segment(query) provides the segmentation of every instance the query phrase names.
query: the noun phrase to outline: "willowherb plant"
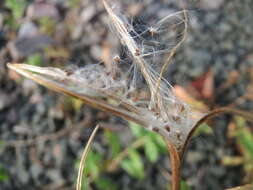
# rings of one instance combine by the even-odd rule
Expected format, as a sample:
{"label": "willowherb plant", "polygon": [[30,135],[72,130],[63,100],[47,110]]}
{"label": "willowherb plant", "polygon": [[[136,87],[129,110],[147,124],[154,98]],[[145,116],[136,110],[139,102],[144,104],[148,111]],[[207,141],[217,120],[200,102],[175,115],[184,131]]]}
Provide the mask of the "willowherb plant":
{"label": "willowherb plant", "polygon": [[[111,27],[119,38],[122,45],[127,48],[127,57],[132,61],[126,61],[119,56],[115,56],[112,62],[112,67],[109,71],[103,64],[94,64],[73,70],[48,67],[44,68],[23,64],[8,64],[8,67],[33,80],[49,88],[83,100],[87,104],[96,108],[112,113],[125,119],[133,121],[141,125],[147,129],[160,134],[167,143],[171,158],[172,166],[172,189],[175,190],[179,189],[180,173],[183,156],[187,145],[194,131],[198,125],[210,117],[223,112],[230,112],[242,115],[250,119],[250,115],[241,111],[224,108],[205,114],[196,113],[187,104],[182,101],[175,95],[174,90],[167,80],[163,78],[163,74],[175,52],[185,39],[187,30],[187,11],[181,11],[167,16],[153,25],[146,25],[143,30],[136,30],[132,23],[122,18],[109,5],[105,0],[103,0],[104,5],[111,23]],[[140,73],[145,80],[145,84],[149,91],[148,95],[143,97],[138,94],[139,88],[138,81]],[[174,29],[179,27],[184,27],[180,33]],[[162,55],[166,54],[167,58],[162,61]]]}

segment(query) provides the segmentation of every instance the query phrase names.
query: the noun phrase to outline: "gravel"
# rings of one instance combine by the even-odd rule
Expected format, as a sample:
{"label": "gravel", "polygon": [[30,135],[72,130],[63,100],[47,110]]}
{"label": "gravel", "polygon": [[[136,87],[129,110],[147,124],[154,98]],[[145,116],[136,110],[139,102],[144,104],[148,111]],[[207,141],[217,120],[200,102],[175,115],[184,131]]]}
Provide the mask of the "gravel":
{"label": "gravel", "polygon": [[[94,63],[99,61],[103,54],[103,40],[109,44],[113,53],[118,51],[112,48],[118,45],[116,37],[108,31],[106,14],[100,1],[84,1],[78,6],[71,9],[66,0],[56,0],[49,3],[45,2],[41,11],[37,14],[38,2],[30,3],[26,17],[30,20],[21,23],[16,35],[7,35],[12,29],[3,22],[8,14],[0,8],[0,67],[5,69],[0,72],[0,140],[7,142],[5,147],[0,150],[0,163],[8,173],[9,179],[0,183],[0,189],[6,190],[33,189],[59,189],[63,187],[70,189],[74,185],[77,172],[75,167],[76,161],[93,127],[103,119],[99,119],[100,112],[83,106],[77,111],[61,103],[68,102],[68,98],[58,95],[25,80],[14,79],[2,64],[11,60],[23,61],[26,57],[36,52],[44,53],[44,47],[63,46],[70,52],[69,63],[79,65]],[[197,4],[190,0],[189,9],[190,20],[187,40],[177,53],[167,74],[168,79],[174,84],[188,85],[194,80],[200,77],[211,67],[214,73],[215,89],[219,89],[228,79],[229,73],[235,70],[239,72],[239,79],[232,85],[220,93],[215,94],[215,104],[219,106],[228,105],[245,93],[249,83],[249,68],[253,68],[253,0],[204,0]],[[196,190],[223,189],[241,184],[243,172],[241,167],[226,167],[221,165],[222,156],[235,152],[235,147],[227,146],[226,130],[231,117],[223,116],[214,121],[215,129],[213,135],[203,135],[193,140],[186,156],[183,173],[183,177],[192,188]],[[162,155],[158,163],[151,164],[144,159],[146,175],[145,180],[136,180],[121,171],[106,176],[115,181],[124,190],[134,189],[138,190],[165,189],[168,180],[161,174],[161,168],[168,170],[168,157]],[[122,1],[122,9],[134,14],[139,18],[162,18],[169,12],[179,10],[185,5],[185,1],[171,1],[145,0],[141,5],[137,5],[135,0]],[[60,29],[62,42],[56,41],[57,35],[41,34],[36,20],[44,15],[47,15],[56,22]],[[61,135],[37,140],[37,136],[55,134],[60,131],[66,131]],[[253,102],[246,102],[239,107],[249,110],[253,110]],[[87,120],[81,129],[75,126],[68,132],[68,127],[79,124],[81,120]],[[96,141],[100,149],[106,152],[100,136]],[[114,124],[119,121],[113,116],[112,119],[104,119],[104,122]],[[131,139],[130,131],[126,128],[122,135]],[[49,61],[54,61],[61,64],[66,62],[53,58]],[[27,139],[34,139],[31,143],[25,144]]]}

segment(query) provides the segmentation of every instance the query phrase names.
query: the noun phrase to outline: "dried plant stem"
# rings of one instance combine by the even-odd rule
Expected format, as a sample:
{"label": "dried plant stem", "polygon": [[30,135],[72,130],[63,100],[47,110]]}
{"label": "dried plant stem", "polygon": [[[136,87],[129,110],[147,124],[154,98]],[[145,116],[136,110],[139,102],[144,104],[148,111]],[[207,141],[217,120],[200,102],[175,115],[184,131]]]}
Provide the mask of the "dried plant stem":
{"label": "dried plant stem", "polygon": [[183,148],[182,153],[183,155],[194,133],[199,126],[208,120],[216,116],[223,114],[231,114],[238,115],[244,118],[248,121],[253,123],[253,113],[251,113],[244,111],[228,107],[222,107],[224,108],[219,108],[210,112],[210,113],[201,118],[195,125],[192,129],[188,136]]}
{"label": "dried plant stem", "polygon": [[162,67],[159,78],[157,79],[156,88],[156,92],[155,96],[157,96],[158,90],[160,86],[161,81],[163,77],[164,73],[171,61],[171,60],[175,54],[178,48],[180,48],[180,47],[185,40],[186,38],[188,27],[187,22],[188,24],[188,19],[186,10],[183,10],[184,18],[185,19],[184,22],[184,32],[183,37],[179,42],[172,50],[169,54],[168,57],[165,62],[163,66]]}
{"label": "dried plant stem", "polygon": [[82,181],[84,169],[86,159],[89,152],[90,147],[92,142],[99,127],[99,125],[97,125],[93,131],[88,141],[82,154],[82,155],[79,168],[78,173],[77,183],[76,190],[81,190],[82,185]]}
{"label": "dried plant stem", "polygon": [[171,143],[167,141],[166,142],[170,156],[170,160],[172,173],[171,180],[171,190],[178,190],[180,189],[181,173],[181,168],[182,162],[181,153],[177,151],[176,147]]}
{"label": "dried plant stem", "polygon": [[171,143],[165,140],[167,144],[169,153],[170,153],[170,158],[172,173],[171,182],[172,186],[172,190],[179,190],[180,186],[181,173],[181,169],[183,160],[184,152],[185,154],[188,145],[194,133],[199,126],[208,120],[212,118],[221,114],[225,114],[225,113],[238,115],[243,117],[248,121],[253,123],[253,114],[243,111],[232,108],[226,107],[222,108],[220,108],[213,111],[201,118],[195,125],[192,130],[189,134],[182,150],[183,151],[178,151],[175,146]]}

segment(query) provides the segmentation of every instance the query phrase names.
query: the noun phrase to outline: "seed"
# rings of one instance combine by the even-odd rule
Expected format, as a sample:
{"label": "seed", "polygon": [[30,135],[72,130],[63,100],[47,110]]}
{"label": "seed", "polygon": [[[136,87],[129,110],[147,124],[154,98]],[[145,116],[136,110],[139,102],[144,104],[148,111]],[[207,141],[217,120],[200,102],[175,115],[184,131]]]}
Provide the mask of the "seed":
{"label": "seed", "polygon": [[113,59],[115,63],[120,63],[121,59],[117,54],[116,57],[115,55]]}
{"label": "seed", "polygon": [[177,123],[181,121],[181,118],[178,116],[172,116],[172,119],[177,122]]}
{"label": "seed", "polygon": [[135,55],[138,56],[142,55],[141,54],[140,49],[136,49],[135,51]]}
{"label": "seed", "polygon": [[67,69],[64,70],[67,76],[69,76],[73,74],[74,73],[73,70]]}
{"label": "seed", "polygon": [[184,112],[185,110],[185,109],[184,105],[180,104],[179,107],[180,113]]}
{"label": "seed", "polygon": [[134,97],[133,96],[132,101],[135,102],[139,101],[139,97]]}
{"label": "seed", "polygon": [[174,131],[176,132],[176,136],[178,140],[182,140],[181,136],[182,138],[181,133],[179,130],[178,130]]}
{"label": "seed", "polygon": [[158,133],[159,132],[159,128],[155,127],[152,129],[153,131]]}
{"label": "seed", "polygon": [[166,125],[165,128],[167,132],[170,132],[171,130],[169,125]]}
{"label": "seed", "polygon": [[155,37],[153,36],[157,34],[157,30],[155,28],[151,27],[148,32],[149,32],[152,37]]}

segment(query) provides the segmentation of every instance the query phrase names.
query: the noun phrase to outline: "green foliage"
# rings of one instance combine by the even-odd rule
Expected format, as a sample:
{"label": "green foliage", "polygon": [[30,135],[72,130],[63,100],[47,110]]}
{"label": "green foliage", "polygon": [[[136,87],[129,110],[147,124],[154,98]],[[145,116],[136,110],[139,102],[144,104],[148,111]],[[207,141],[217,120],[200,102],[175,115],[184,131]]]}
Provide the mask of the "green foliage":
{"label": "green foliage", "polygon": [[0,153],[4,150],[5,146],[5,142],[4,141],[0,141]]}
{"label": "green foliage", "polygon": [[247,159],[252,160],[253,160],[253,135],[249,128],[246,125],[246,124],[245,120],[241,117],[237,117],[236,120],[237,129],[235,135],[236,138],[239,144],[242,148],[243,152]]}
{"label": "green foliage", "polygon": [[19,25],[17,21],[19,19],[24,15],[24,13],[26,5],[26,1],[24,0],[5,0],[5,6],[11,10],[11,16],[6,19],[5,22],[8,25],[12,28],[15,29],[17,29]]}
{"label": "green foliage", "polygon": [[125,170],[132,176],[139,179],[143,179],[145,176],[144,166],[142,160],[142,159],[140,155],[137,150],[131,149],[129,152],[128,158],[123,160],[121,163],[121,167]]}
{"label": "green foliage", "polygon": [[247,125],[246,121],[241,117],[235,117],[235,122],[232,127],[229,128],[229,135],[234,138],[235,138],[237,145],[237,146],[240,150],[241,154],[240,156],[225,156],[223,159],[223,163],[224,165],[233,166],[242,165],[245,171],[246,176],[245,177],[245,181],[251,183],[253,182],[253,161],[252,163],[253,157],[253,135],[251,130]]}
{"label": "green foliage", "polygon": [[84,171],[86,176],[89,176],[94,179],[98,178],[100,174],[102,166],[101,164],[102,164],[103,155],[96,152],[96,154],[94,151],[90,151],[88,154],[88,155],[85,165],[85,171]]}
{"label": "green foliage", "polygon": [[13,18],[15,19],[19,19],[23,16],[26,5],[26,1],[24,0],[5,0],[5,6],[11,10],[12,12]]}
{"label": "green foliage", "polygon": [[194,136],[199,136],[200,134],[204,134],[208,135],[213,133],[212,129],[208,124],[204,123],[200,125],[196,130],[194,134]]}
{"label": "green foliage", "polygon": [[185,181],[181,180],[180,185],[180,190],[191,190],[191,189],[187,184]]}
{"label": "green foliage", "polygon": [[41,66],[43,64],[42,60],[42,56],[41,55],[36,53],[37,54],[34,54],[28,57],[26,61],[26,64],[37,66]]}
{"label": "green foliage", "polygon": [[9,177],[6,172],[3,166],[1,164],[0,166],[0,182],[3,181],[8,180]]}
{"label": "green foliage", "polygon": [[[95,180],[95,184],[99,189],[104,190],[115,190],[119,189],[116,184],[113,184],[115,183],[111,180],[105,177],[102,178],[101,176],[99,179]],[[87,190],[86,188],[85,190]]]}
{"label": "green foliage", "polygon": [[[160,153],[165,153],[167,152],[167,148],[165,143],[161,136],[159,134],[149,131],[138,125],[132,122],[129,123],[130,127],[133,134],[136,138],[140,138],[145,137],[144,150],[145,148],[145,156],[148,158],[152,158],[148,160],[150,161],[153,162],[156,162]],[[156,159],[153,158],[157,157],[156,158]]]}
{"label": "green foliage", "polygon": [[[154,133],[150,131],[148,131],[142,127],[134,123],[130,122],[130,127],[133,134],[136,138],[137,140],[140,139],[144,140],[142,147],[144,150],[145,155],[149,161],[153,163],[157,162],[160,153],[163,153],[167,151],[166,146],[166,145],[160,135]],[[145,176],[145,172],[144,165],[142,159],[141,153],[136,149],[138,148],[131,148],[129,151],[127,158],[122,161],[121,166],[128,174],[134,177],[139,179],[143,179]]]}
{"label": "green foliage", "polygon": [[[120,161],[118,167],[121,167],[123,169],[131,176],[138,179],[145,179],[145,170],[143,158],[143,150],[145,155],[149,162],[153,163],[157,162],[160,154],[162,153],[166,153],[167,151],[166,145],[161,136],[153,132],[149,131],[138,125],[134,123],[130,123],[130,128],[136,140],[123,150],[122,148],[120,139],[118,135],[109,130],[105,130],[104,134],[105,136],[106,142],[109,147],[109,152],[112,152],[109,160],[106,159],[105,153],[101,153],[94,151],[90,151],[87,158],[84,171],[85,175],[83,183],[83,189],[87,190],[91,181],[98,189],[109,190],[114,190],[118,189],[116,185],[111,181],[102,175],[103,172],[106,172],[107,165],[112,162],[116,159],[127,149],[127,154]],[[139,141],[141,145],[136,147],[131,145]]]}
{"label": "green foliage", "polygon": [[43,17],[38,20],[40,27],[41,32],[45,34],[52,35],[54,33],[55,29],[55,20],[50,18],[51,17]]}
{"label": "green foliage", "polygon": [[[9,179],[9,177],[4,167],[0,164],[0,182],[4,181]],[[1,155],[4,149],[5,145],[5,143],[3,141],[0,141],[0,153]]]}
{"label": "green foliage", "polygon": [[89,186],[89,185],[92,181],[98,189],[105,190],[116,190],[118,189],[116,185],[111,180],[107,178],[102,176],[105,164],[104,154],[97,152],[91,150],[88,154],[87,159],[85,163],[85,167],[84,171],[85,177],[83,178],[82,185],[82,190],[86,190],[90,189]]}
{"label": "green foliage", "polygon": [[105,131],[105,136],[107,140],[109,147],[110,145],[111,150],[112,158],[115,158],[121,151],[121,145],[119,137],[114,133],[108,130]]}
{"label": "green foliage", "polygon": [[152,161],[152,163],[157,161],[158,160],[159,152],[158,148],[154,141],[150,140],[146,140],[146,143],[144,145],[145,154],[149,160],[151,163]]}
{"label": "green foliage", "polygon": [[252,132],[248,126],[247,125],[245,120],[241,117],[236,117],[236,124],[235,137],[239,146],[241,149],[243,161],[243,165],[246,175],[245,180],[252,183],[253,181],[253,161],[252,163],[253,157],[253,136]]}
{"label": "green foliage", "polygon": [[80,4],[81,0],[69,0],[68,2],[67,0],[67,5],[71,7],[71,8],[75,8],[76,7]]}

